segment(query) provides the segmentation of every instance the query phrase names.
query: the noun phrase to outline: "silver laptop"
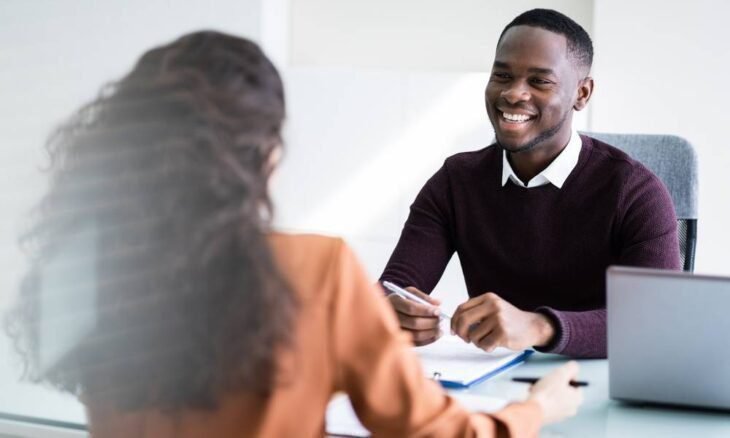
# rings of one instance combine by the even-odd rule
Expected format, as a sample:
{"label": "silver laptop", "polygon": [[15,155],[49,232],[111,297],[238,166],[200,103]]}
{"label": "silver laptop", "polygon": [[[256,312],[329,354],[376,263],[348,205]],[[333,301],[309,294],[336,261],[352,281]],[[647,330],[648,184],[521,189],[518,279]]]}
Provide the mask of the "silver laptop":
{"label": "silver laptop", "polygon": [[610,267],[607,272],[607,310],[609,377],[610,398],[626,401],[658,403],[730,410],[730,278],[651,269]]}

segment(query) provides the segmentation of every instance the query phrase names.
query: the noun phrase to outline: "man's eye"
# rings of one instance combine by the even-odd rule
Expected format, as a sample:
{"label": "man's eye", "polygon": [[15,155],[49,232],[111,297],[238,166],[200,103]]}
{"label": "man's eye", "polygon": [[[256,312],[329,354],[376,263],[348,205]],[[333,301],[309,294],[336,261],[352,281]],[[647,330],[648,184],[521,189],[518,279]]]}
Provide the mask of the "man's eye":
{"label": "man's eye", "polygon": [[551,81],[539,78],[534,78],[533,80],[532,78],[532,83],[536,84],[537,85],[548,85],[552,83]]}
{"label": "man's eye", "polygon": [[510,79],[510,75],[508,73],[504,73],[496,72],[492,74],[495,78],[502,79]]}

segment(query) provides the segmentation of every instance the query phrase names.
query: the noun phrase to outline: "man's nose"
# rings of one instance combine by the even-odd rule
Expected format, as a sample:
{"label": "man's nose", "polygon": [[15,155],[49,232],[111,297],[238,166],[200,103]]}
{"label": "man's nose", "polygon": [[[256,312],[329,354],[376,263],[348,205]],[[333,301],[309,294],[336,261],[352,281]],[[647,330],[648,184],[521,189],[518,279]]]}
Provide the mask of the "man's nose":
{"label": "man's nose", "polygon": [[528,89],[525,83],[521,81],[518,81],[513,83],[501,93],[501,97],[510,104],[515,104],[522,101],[526,101],[530,99],[530,94]]}

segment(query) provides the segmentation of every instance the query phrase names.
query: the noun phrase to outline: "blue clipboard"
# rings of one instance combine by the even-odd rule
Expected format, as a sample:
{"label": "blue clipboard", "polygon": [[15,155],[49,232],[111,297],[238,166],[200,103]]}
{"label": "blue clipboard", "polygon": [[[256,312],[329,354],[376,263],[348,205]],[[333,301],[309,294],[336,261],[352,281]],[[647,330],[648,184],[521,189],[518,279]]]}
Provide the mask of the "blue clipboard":
{"label": "blue clipboard", "polygon": [[526,361],[534,352],[533,350],[525,350],[525,351],[506,364],[496,369],[493,369],[481,376],[468,382],[459,382],[439,379],[436,375],[433,379],[437,381],[445,388],[452,389],[465,389],[485,381],[519,365]]}

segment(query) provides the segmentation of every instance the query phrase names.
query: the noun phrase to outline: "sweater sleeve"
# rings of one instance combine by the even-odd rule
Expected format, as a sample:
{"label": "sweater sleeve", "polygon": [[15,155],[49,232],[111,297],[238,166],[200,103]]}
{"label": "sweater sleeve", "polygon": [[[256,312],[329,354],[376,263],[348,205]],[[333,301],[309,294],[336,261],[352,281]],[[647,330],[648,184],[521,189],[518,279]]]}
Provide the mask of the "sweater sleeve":
{"label": "sweater sleeve", "polygon": [[[615,233],[618,251],[615,264],[619,265],[679,270],[680,266],[679,247],[677,231],[677,221],[671,197],[663,183],[645,167],[636,162],[623,187],[617,210]],[[556,328],[556,336],[550,344],[539,351],[562,354],[575,357],[592,358],[603,358],[607,356],[606,327],[606,308],[580,312],[561,311],[548,307],[536,309],[550,318]]]}
{"label": "sweater sleeve", "polygon": [[431,292],[438,282],[455,250],[451,221],[452,212],[448,195],[450,186],[445,165],[426,182],[411,206],[409,215],[397,244],[381,276],[380,281],[390,281],[405,287],[414,286],[427,293]]}
{"label": "sweater sleeve", "polygon": [[618,239],[620,243],[620,252],[616,264],[622,265],[677,270],[681,269],[677,228],[677,220],[671,196],[662,182],[647,169],[641,165],[637,165],[623,193],[623,201],[619,208],[619,215]]}
{"label": "sweater sleeve", "polygon": [[536,436],[542,421],[542,411],[535,402],[515,403],[492,415],[469,413],[453,399],[446,395],[438,384],[425,378],[417,358],[411,347],[408,335],[399,329],[395,317],[380,294],[382,292],[367,279],[363,270],[347,246],[341,243],[336,269],[335,290],[333,294],[331,332],[333,337],[334,359],[337,369],[337,385],[347,393],[360,420],[375,436],[474,436],[487,437],[510,436]]}

